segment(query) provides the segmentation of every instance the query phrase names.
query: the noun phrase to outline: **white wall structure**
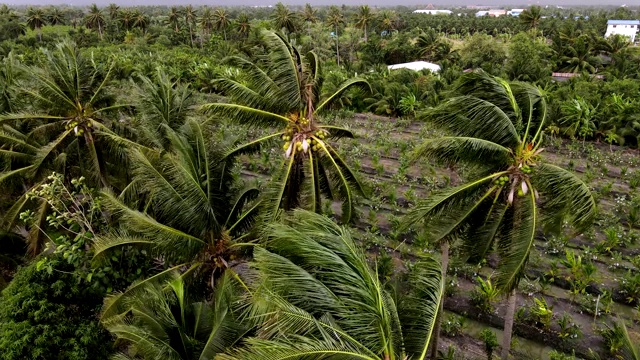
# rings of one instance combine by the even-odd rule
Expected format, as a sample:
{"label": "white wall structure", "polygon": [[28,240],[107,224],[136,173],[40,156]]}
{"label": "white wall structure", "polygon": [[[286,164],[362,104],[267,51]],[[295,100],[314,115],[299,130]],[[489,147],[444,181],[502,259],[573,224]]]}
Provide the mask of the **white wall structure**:
{"label": "white wall structure", "polygon": [[450,10],[416,10],[412,12],[414,13],[418,13],[432,15],[448,15],[452,14],[452,11]]}
{"label": "white wall structure", "polygon": [[525,9],[513,9],[509,11],[508,10],[507,15],[516,16],[516,17],[520,15],[524,10]]}
{"label": "white wall structure", "polygon": [[416,62],[405,63],[390,65],[388,67],[389,70],[404,69],[408,69],[416,71],[420,71],[424,69],[427,69],[434,73],[440,72],[441,68],[438,64],[436,64],[424,61],[414,61]]}
{"label": "white wall structure", "polygon": [[608,37],[612,35],[617,34],[628,37],[632,43],[634,42],[638,29],[640,25],[640,20],[608,20],[607,25],[607,29],[604,37]]}

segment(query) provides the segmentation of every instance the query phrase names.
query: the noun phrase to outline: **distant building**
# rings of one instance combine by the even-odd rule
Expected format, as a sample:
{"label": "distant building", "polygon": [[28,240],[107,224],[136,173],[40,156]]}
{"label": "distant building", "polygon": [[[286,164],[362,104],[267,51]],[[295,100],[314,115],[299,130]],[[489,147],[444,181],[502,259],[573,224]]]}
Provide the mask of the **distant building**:
{"label": "distant building", "polygon": [[427,69],[434,73],[440,72],[441,68],[438,64],[436,64],[424,61],[414,61],[416,62],[404,63],[389,65],[388,68],[389,70],[404,69],[408,69],[416,71],[420,71],[424,69]]}
{"label": "distant building", "polygon": [[516,17],[520,15],[524,10],[525,9],[513,9],[509,11],[508,10],[507,15],[516,16]]}
{"label": "distant building", "polygon": [[607,25],[607,29],[604,37],[608,37],[612,35],[617,34],[628,37],[632,43],[634,41],[640,24],[640,20],[608,20]]}
{"label": "distant building", "polygon": [[493,17],[497,17],[508,14],[506,10],[489,10],[487,11],[479,11],[474,15],[477,17],[488,16]]}
{"label": "distant building", "polygon": [[416,10],[412,12],[415,13],[425,14],[432,15],[448,15],[452,14],[452,11],[448,10]]}

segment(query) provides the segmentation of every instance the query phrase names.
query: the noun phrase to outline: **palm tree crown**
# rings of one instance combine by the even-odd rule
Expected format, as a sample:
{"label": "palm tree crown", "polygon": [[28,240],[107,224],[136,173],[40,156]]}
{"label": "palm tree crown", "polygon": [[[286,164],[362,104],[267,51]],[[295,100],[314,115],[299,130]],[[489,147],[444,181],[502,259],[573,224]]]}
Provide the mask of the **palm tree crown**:
{"label": "palm tree crown", "polygon": [[[523,274],[540,223],[548,229],[558,229],[564,221],[577,228],[584,229],[593,221],[596,213],[594,199],[588,187],[572,173],[559,167],[543,162],[542,133],[547,112],[546,102],[538,88],[526,83],[510,83],[479,71],[463,75],[457,87],[458,95],[426,114],[430,121],[448,131],[452,135],[427,140],[416,149],[415,158],[425,157],[451,163],[464,163],[476,169],[477,178],[465,184],[437,192],[419,204],[407,215],[406,225],[423,221],[433,241],[460,236],[469,257],[476,260],[484,259],[495,246],[500,257],[496,272],[496,285],[510,296],[508,309],[505,319],[504,343],[510,343],[515,304],[515,290]],[[503,360],[508,356],[509,347],[504,347]]]}
{"label": "palm tree crown", "polygon": [[[342,84],[336,92],[325,99],[320,99],[323,77],[317,57],[312,51],[303,57],[282,35],[264,31],[263,36],[269,55],[251,61],[240,57],[229,58],[229,62],[243,69],[249,80],[247,85],[228,79],[220,79],[217,83],[233,103],[216,103],[204,105],[204,109],[211,114],[217,115],[252,126],[269,127],[275,126],[281,129],[275,133],[241,146],[230,152],[229,156],[249,151],[255,151],[260,144],[271,139],[281,137],[285,143],[283,150],[285,158],[279,180],[275,181],[267,200],[267,216],[275,216],[280,208],[289,210],[300,205],[304,178],[310,181],[310,209],[321,211],[321,195],[343,200],[343,216],[346,221],[351,218],[354,194],[351,187],[362,194],[362,189],[354,174],[327,140],[331,137],[353,136],[348,130],[319,124],[318,114],[327,108],[347,90],[354,86],[369,86],[363,79],[352,79]],[[334,177],[327,177],[329,171]],[[303,167],[306,161],[308,168]]]}
{"label": "palm tree crown", "polygon": [[228,355],[221,355],[221,359],[253,360],[276,359],[351,359],[374,360],[399,359],[424,359],[437,315],[439,301],[444,292],[444,283],[441,279],[438,263],[428,256],[416,262],[407,277],[394,291],[379,279],[377,272],[371,268],[365,252],[357,246],[348,229],[339,226],[324,216],[297,209],[285,224],[270,224],[265,233],[266,249],[255,248],[253,265],[259,274],[252,284],[251,304],[246,317],[257,322],[257,337],[246,340],[246,346]]}

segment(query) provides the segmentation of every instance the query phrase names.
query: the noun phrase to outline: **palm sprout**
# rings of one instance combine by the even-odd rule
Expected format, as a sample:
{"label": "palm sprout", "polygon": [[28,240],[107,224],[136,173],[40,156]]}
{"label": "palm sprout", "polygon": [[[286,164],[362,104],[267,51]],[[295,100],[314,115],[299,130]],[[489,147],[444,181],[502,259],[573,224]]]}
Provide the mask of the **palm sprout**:
{"label": "palm sprout", "polygon": [[348,229],[337,225],[324,216],[302,210],[295,210],[288,222],[271,224],[266,231],[266,249],[255,248],[253,267],[258,271],[258,277],[249,282],[253,287],[246,318],[257,323],[256,336],[245,340],[245,346],[227,355],[220,355],[221,359],[263,360],[292,359],[366,359],[371,360],[425,358],[438,309],[438,305],[444,291],[444,284],[440,276],[439,264],[430,257],[421,259],[413,265],[406,282],[393,291],[379,280],[377,272],[370,267],[365,252],[356,245]]}
{"label": "palm sprout", "polygon": [[353,79],[347,81],[334,93],[323,100],[319,99],[323,78],[317,57],[312,51],[303,57],[296,48],[276,33],[264,32],[264,38],[269,52],[267,56],[250,61],[236,56],[227,61],[243,69],[247,77],[247,85],[227,78],[216,82],[233,103],[208,103],[202,107],[210,114],[220,116],[251,126],[270,128],[277,126],[280,130],[230,151],[228,156],[257,150],[259,145],[273,139],[282,138],[284,158],[280,172],[267,196],[266,217],[273,219],[281,208],[289,210],[302,204],[303,182],[308,179],[309,207],[314,211],[321,211],[321,196],[343,200],[343,219],[348,222],[352,215],[354,192],[364,193],[355,175],[327,140],[331,138],[352,137],[351,132],[343,128],[320,125],[318,114],[326,109],[346,91],[355,86],[369,86],[365,80]]}
{"label": "palm sprout", "polygon": [[[573,174],[559,167],[543,162],[542,133],[547,111],[545,99],[537,88],[523,83],[508,83],[501,79],[492,77],[481,71],[467,74],[462,77],[456,89],[462,96],[454,97],[427,114],[427,119],[448,131],[452,135],[427,140],[416,149],[415,157],[435,159],[449,163],[463,163],[476,168],[478,178],[467,183],[435,193],[413,209],[407,217],[407,225],[423,221],[435,241],[458,235],[462,238],[470,256],[482,260],[495,245],[501,260],[497,267],[496,285],[510,295],[510,311],[514,311],[516,287],[523,274],[534,240],[538,223],[554,229],[565,221],[579,229],[585,229],[596,216],[595,201],[588,187]],[[505,316],[505,343],[510,344],[510,332],[513,312]]]}

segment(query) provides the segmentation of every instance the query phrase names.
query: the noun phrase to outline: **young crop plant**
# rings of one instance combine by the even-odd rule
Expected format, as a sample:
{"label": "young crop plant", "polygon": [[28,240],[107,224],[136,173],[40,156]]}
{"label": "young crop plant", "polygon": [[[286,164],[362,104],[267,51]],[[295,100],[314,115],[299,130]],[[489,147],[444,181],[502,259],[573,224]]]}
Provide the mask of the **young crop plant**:
{"label": "young crop plant", "polygon": [[264,31],[262,35],[268,55],[257,56],[250,60],[242,57],[227,58],[228,63],[243,70],[244,82],[226,78],[217,80],[216,84],[228,98],[229,103],[212,103],[202,106],[206,113],[250,126],[276,130],[270,134],[242,145],[228,152],[228,157],[259,150],[260,146],[271,139],[280,138],[282,143],[283,162],[263,200],[266,219],[274,219],[282,208],[287,211],[297,207],[306,208],[321,213],[323,197],[343,200],[342,217],[345,222],[352,219],[355,193],[364,194],[364,190],[353,171],[338,153],[329,140],[355,136],[351,131],[338,126],[324,125],[320,122],[320,114],[338,103],[345,92],[356,87],[369,88],[368,82],[359,78],[348,79],[333,94],[323,94],[323,75],[317,55],[313,51],[303,55],[280,34]]}

